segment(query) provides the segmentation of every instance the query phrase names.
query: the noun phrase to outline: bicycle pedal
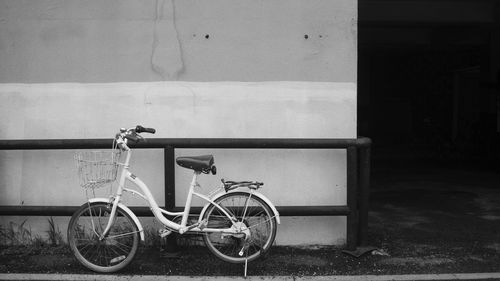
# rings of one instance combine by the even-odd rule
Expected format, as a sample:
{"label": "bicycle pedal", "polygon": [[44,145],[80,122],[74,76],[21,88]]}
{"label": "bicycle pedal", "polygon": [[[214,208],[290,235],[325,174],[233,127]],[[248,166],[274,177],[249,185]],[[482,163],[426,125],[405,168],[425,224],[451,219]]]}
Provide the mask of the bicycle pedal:
{"label": "bicycle pedal", "polygon": [[243,247],[238,254],[240,257],[243,257],[244,253],[248,248],[248,245],[244,245]]}
{"label": "bicycle pedal", "polygon": [[159,229],[159,234],[160,238],[164,238],[171,234],[172,232],[171,230],[165,229],[161,229],[160,231]]}

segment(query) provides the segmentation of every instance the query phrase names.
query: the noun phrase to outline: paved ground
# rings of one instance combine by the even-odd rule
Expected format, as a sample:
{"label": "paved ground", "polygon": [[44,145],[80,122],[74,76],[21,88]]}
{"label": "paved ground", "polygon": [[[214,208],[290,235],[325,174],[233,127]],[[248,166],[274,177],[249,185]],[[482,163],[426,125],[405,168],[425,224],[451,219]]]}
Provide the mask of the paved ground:
{"label": "paved ground", "polygon": [[483,272],[500,271],[500,173],[491,167],[453,162],[443,163],[428,162],[418,163],[388,163],[374,167],[371,201],[370,223],[371,243],[376,246],[387,249],[390,255],[378,263],[398,265],[405,271],[418,271],[418,267],[429,268],[429,272],[471,272],[475,270]]}
{"label": "paved ground", "polygon": [[0,274],[0,280],[40,280],[62,281],[66,280],[77,281],[97,280],[102,281],[190,281],[200,280],[209,281],[215,280],[224,281],[230,280],[261,281],[341,281],[410,281],[441,280],[496,280],[500,279],[500,273],[477,273],[473,274],[435,274],[413,275],[374,275],[352,276],[305,276],[301,277],[293,276],[251,276],[247,277],[223,276],[210,277],[204,276],[195,277],[189,276],[169,276],[147,275],[120,276],[116,275],[92,275],[84,274],[80,275],[74,274]]}
{"label": "paved ground", "polygon": [[[499,275],[485,275],[500,272],[500,172],[490,167],[452,163],[438,163],[390,162],[386,161],[373,166],[369,238],[369,244],[380,249],[375,255],[369,254],[356,258],[343,254],[340,249],[330,247],[322,248],[301,248],[274,247],[268,257],[250,264],[248,274],[253,279],[294,280],[312,278],[316,280],[373,280],[426,280],[430,276],[436,280],[477,280],[484,278],[500,280]],[[244,267],[219,261],[202,248],[191,247],[182,252],[182,257],[177,259],[161,258],[157,250],[144,249],[128,268],[114,277],[137,278],[144,275],[168,276],[173,279],[184,276],[194,276],[205,280],[207,276],[242,276]],[[76,274],[89,274],[71,256],[65,249],[5,249],[0,249],[0,273],[39,273]],[[455,274],[479,273],[484,275],[454,275]],[[389,279],[375,279],[376,276]]]}

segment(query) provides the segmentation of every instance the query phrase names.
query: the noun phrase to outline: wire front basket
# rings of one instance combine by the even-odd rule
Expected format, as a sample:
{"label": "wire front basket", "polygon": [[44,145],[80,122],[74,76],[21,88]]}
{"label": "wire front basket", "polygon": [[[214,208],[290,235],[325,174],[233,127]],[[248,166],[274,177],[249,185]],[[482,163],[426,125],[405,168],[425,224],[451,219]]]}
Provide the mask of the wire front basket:
{"label": "wire front basket", "polygon": [[86,189],[91,188],[93,189],[101,187],[116,180],[119,165],[118,160],[120,156],[120,150],[116,150],[101,151],[90,151],[76,152],[74,157],[77,165],[80,185]]}

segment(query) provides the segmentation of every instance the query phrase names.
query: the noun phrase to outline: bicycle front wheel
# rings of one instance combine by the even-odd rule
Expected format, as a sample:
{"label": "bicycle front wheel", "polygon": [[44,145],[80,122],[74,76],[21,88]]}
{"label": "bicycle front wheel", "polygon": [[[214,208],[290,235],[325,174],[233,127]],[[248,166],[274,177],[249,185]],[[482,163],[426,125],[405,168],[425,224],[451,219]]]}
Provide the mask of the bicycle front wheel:
{"label": "bicycle front wheel", "polygon": [[88,268],[96,272],[105,273],[115,272],[122,269],[132,261],[137,250],[139,242],[139,231],[137,226],[129,215],[122,209],[118,207],[114,222],[108,234],[103,239],[101,236],[106,227],[110,217],[112,205],[102,202],[96,202],[83,204],[79,210],[75,212],[70,221],[68,228],[68,241],[71,249],[78,261]]}
{"label": "bicycle front wheel", "polygon": [[210,205],[206,212],[204,217],[207,221],[207,228],[222,229],[232,228],[235,230],[241,230],[240,233],[231,234],[216,232],[206,233],[204,237],[205,242],[210,251],[222,260],[233,263],[242,263],[246,260],[251,261],[259,257],[269,250],[273,243],[276,235],[277,227],[276,219],[271,209],[262,199],[247,192],[233,192],[224,195],[214,201],[230,215],[236,218],[237,222],[233,223],[221,210],[214,205]]}

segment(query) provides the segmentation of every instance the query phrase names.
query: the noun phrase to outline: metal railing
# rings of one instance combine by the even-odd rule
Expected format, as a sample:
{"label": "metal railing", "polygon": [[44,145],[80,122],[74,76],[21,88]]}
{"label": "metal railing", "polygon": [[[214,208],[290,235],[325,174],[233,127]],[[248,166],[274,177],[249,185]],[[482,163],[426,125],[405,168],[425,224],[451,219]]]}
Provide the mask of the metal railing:
{"label": "metal railing", "polygon": [[[347,249],[353,249],[367,242],[369,193],[370,181],[370,156],[371,142],[370,138],[344,139],[232,139],[212,138],[208,139],[202,138],[150,138],[147,142],[131,145],[132,148],[151,148],[164,150],[165,204],[167,210],[181,211],[182,207],[175,206],[175,162],[174,149],[179,148],[266,149],[347,149],[347,204],[332,206],[276,206],[281,216],[347,216]],[[0,150],[38,150],[61,149],[95,149],[110,148],[113,140],[107,139],[47,139],[45,140],[0,140]],[[80,206],[0,206],[0,215],[5,216],[9,215],[24,216],[71,216]],[[132,207],[131,209],[139,216],[153,216],[148,207]],[[202,208],[192,208],[192,213],[199,213]]]}

